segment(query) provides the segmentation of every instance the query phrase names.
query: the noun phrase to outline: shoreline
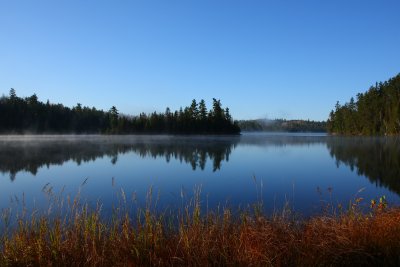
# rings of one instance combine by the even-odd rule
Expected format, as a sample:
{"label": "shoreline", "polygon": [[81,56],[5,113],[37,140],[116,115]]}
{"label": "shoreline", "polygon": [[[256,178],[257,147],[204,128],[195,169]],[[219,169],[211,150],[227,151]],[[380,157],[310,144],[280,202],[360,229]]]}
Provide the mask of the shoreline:
{"label": "shoreline", "polygon": [[[255,204],[252,209],[247,209],[237,216],[233,216],[232,209],[224,208],[219,212],[211,211],[206,214],[200,214],[200,200],[195,196],[193,201],[176,213],[163,212],[159,213],[153,211],[151,205],[132,214],[124,210],[124,204],[117,208],[112,219],[106,220],[101,217],[101,205],[92,211],[84,203],[79,205],[79,199],[71,200],[69,208],[64,213],[55,211],[54,215],[32,215],[20,218],[16,227],[3,229],[0,236],[0,266],[26,265],[41,266],[110,266],[114,265],[123,266],[225,266],[230,265],[253,266],[349,266],[353,265],[374,266],[395,266],[399,264],[398,249],[400,249],[400,207],[387,208],[382,201],[371,206],[370,213],[364,214],[358,209],[359,201],[348,210],[337,214],[325,214],[313,216],[307,219],[298,219],[286,209],[269,216],[263,213],[260,205]],[[122,197],[122,204],[126,200]]]}

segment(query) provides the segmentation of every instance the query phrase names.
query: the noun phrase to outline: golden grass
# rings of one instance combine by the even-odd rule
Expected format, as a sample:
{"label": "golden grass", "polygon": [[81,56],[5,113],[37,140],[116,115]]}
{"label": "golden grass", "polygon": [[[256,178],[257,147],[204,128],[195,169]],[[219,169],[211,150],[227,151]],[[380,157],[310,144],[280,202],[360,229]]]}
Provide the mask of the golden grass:
{"label": "golden grass", "polygon": [[[0,266],[400,266],[400,209],[395,207],[375,206],[367,213],[363,213],[353,207],[339,215],[331,214],[318,215],[308,219],[298,220],[284,212],[270,216],[260,213],[259,208],[245,210],[233,217],[231,209],[224,209],[220,212],[201,213],[199,197],[176,213],[157,213],[149,205],[132,213],[121,208],[116,209],[111,219],[102,218],[100,205],[91,211],[87,205],[79,205],[79,198],[74,198],[65,207],[59,208],[65,212],[52,212],[51,216],[44,214],[23,215],[18,218],[16,226],[3,228],[0,239]],[[127,201],[123,193],[122,203]]]}

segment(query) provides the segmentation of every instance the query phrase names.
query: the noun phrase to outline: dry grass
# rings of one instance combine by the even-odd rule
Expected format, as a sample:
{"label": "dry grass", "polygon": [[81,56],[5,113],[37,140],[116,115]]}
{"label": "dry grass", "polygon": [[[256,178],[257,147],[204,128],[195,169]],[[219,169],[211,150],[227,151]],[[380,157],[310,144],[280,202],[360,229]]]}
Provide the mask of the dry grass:
{"label": "dry grass", "polygon": [[[125,210],[126,198],[122,190],[121,208],[116,209],[111,219],[102,219],[100,206],[90,210],[87,205],[81,205],[78,197],[63,204],[61,198],[51,200],[59,203],[50,214],[23,214],[18,217],[16,226],[3,228],[0,239],[0,266],[229,266],[395,266],[400,266],[400,209],[377,205],[371,208],[369,213],[361,212],[354,206],[338,215],[326,214],[298,221],[287,212],[268,216],[259,212],[259,207],[243,211],[238,215],[233,216],[231,209],[201,214],[199,195],[182,210],[175,213],[156,213],[150,204],[144,208],[129,212]],[[3,215],[3,219],[9,220],[8,214]],[[152,203],[150,192],[148,202]]]}

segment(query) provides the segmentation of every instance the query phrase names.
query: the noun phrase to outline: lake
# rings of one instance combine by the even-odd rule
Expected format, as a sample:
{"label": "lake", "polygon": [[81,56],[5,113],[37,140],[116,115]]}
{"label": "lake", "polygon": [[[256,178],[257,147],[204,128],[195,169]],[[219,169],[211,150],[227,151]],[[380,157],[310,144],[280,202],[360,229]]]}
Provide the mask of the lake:
{"label": "lake", "polygon": [[48,190],[64,196],[80,194],[89,204],[103,203],[103,209],[106,213],[121,200],[121,194],[125,194],[128,199],[135,198],[142,206],[151,187],[160,209],[179,207],[193,196],[194,190],[201,190],[202,209],[215,209],[219,206],[242,207],[262,200],[267,212],[282,209],[286,203],[297,212],[308,215],[320,212],[324,206],[342,204],[347,207],[349,201],[362,196],[367,205],[371,199],[385,195],[389,203],[400,204],[400,140],[395,137],[336,137],[323,134],[261,133],[245,133],[240,136],[100,136],[93,135],[83,136],[66,135],[54,136],[0,136],[0,209],[20,203],[24,199],[28,207],[47,208],[47,195],[42,192]]}

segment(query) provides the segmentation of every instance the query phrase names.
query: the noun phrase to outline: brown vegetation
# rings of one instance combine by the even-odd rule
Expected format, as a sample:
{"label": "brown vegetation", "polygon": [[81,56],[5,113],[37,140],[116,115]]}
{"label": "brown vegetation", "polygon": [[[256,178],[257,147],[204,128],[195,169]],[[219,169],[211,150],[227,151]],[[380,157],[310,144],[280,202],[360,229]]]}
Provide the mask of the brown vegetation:
{"label": "brown vegetation", "polygon": [[[79,205],[79,197],[59,209],[66,212],[52,212],[52,216],[44,215],[23,215],[17,221],[17,226],[3,228],[0,239],[0,266],[228,266],[373,266],[400,266],[400,208],[387,208],[385,202],[373,202],[369,212],[361,212],[357,207],[358,203],[351,205],[348,211],[339,214],[321,215],[302,220],[294,219],[295,216],[285,209],[281,213],[268,216],[259,212],[261,206],[257,205],[234,216],[231,209],[227,209],[202,215],[199,198],[196,198],[180,211],[175,213],[156,213],[150,205],[131,213],[123,209],[116,209],[111,219],[103,219],[99,207],[91,211],[87,205]],[[122,190],[122,206],[126,205],[125,195]],[[3,219],[7,219],[7,215],[3,215]]]}

